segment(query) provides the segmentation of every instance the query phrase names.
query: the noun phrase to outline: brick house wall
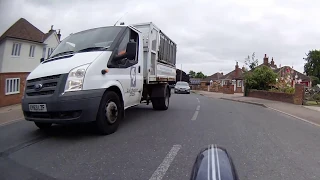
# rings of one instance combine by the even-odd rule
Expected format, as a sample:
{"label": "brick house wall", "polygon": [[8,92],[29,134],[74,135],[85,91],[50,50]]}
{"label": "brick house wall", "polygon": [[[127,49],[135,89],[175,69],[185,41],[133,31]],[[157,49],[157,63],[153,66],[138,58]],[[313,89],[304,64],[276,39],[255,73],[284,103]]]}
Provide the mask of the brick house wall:
{"label": "brick house wall", "polygon": [[221,91],[225,94],[234,94],[234,86],[232,85],[224,85],[222,89],[224,89]]}
{"label": "brick house wall", "polygon": [[[30,72],[14,72],[12,73],[0,73],[0,107],[16,104],[21,103],[21,99],[23,95],[24,91],[24,88],[26,83],[26,79],[29,73]],[[9,78],[20,78],[20,86],[19,93],[7,95],[5,94],[6,90],[6,79],[8,79]]]}
{"label": "brick house wall", "polygon": [[236,87],[235,93],[243,93],[242,88],[243,87]]}

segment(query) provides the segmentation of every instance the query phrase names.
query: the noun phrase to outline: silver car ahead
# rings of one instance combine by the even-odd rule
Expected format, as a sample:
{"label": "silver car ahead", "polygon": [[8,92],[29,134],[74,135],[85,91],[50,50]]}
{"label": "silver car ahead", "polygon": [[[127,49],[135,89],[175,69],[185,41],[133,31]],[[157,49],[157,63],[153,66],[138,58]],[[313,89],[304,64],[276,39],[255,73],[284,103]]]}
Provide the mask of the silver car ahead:
{"label": "silver car ahead", "polygon": [[175,93],[185,93],[190,94],[190,87],[188,83],[186,82],[181,81],[177,82],[174,89],[175,89]]}

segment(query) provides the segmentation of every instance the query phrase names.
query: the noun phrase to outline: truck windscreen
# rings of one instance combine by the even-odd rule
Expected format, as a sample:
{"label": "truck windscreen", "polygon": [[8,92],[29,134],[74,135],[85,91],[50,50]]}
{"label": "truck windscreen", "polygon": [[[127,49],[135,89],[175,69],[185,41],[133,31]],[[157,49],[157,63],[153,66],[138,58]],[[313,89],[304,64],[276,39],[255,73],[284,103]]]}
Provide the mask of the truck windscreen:
{"label": "truck windscreen", "polygon": [[109,27],[105,27],[92,29],[83,31],[73,34],[72,34],[63,40],[56,48],[52,53],[50,57],[56,56],[54,55],[64,54],[64,52],[73,52],[75,53],[81,50],[90,48],[93,50],[102,50],[100,49],[94,49],[97,47],[102,47],[106,49],[106,48],[110,47],[114,40],[117,36],[120,31],[121,31],[122,27],[113,26]]}

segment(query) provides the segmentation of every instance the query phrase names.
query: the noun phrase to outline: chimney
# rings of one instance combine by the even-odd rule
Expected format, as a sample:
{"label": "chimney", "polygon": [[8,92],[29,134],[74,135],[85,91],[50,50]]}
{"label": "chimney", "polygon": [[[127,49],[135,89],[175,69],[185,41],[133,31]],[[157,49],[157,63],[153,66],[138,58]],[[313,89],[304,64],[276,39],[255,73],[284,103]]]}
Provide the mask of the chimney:
{"label": "chimney", "polygon": [[53,25],[51,25],[51,30],[50,28],[49,33],[55,30],[53,30]]}
{"label": "chimney", "polygon": [[266,54],[265,55],[263,59],[263,65],[269,66],[268,65],[268,58]]}
{"label": "chimney", "polygon": [[272,56],[271,67],[274,67],[275,66],[273,57]]}
{"label": "chimney", "polygon": [[239,69],[238,62],[236,62],[235,69],[235,77],[238,77],[239,75],[240,67]]}
{"label": "chimney", "polygon": [[60,30],[59,28],[57,35],[60,42],[61,37]]}

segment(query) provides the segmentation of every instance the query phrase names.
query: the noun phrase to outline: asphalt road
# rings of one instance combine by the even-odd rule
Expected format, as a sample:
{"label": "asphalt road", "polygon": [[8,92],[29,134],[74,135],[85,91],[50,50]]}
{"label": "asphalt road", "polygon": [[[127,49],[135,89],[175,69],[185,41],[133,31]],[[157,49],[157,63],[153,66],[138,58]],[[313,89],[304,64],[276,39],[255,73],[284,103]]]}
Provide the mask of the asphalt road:
{"label": "asphalt road", "polygon": [[[262,180],[294,179],[298,180],[307,179],[320,179],[320,129],[314,126],[263,107],[216,99],[212,99],[202,96],[193,94],[187,95],[174,94],[171,99],[170,108],[166,111],[153,111],[151,106],[141,105],[127,110],[125,119],[116,133],[108,136],[98,136],[93,133],[93,128],[87,125],[69,126],[55,126],[49,131],[45,133],[40,131],[30,122],[22,121],[0,127],[0,179],[33,179],[99,179],[122,180],[129,179],[139,180],[163,177],[164,180],[174,179],[180,180],[189,178],[192,166],[196,156],[199,151],[210,144],[217,144],[226,148],[233,159],[241,179]],[[168,154],[171,154],[168,160]]]}

